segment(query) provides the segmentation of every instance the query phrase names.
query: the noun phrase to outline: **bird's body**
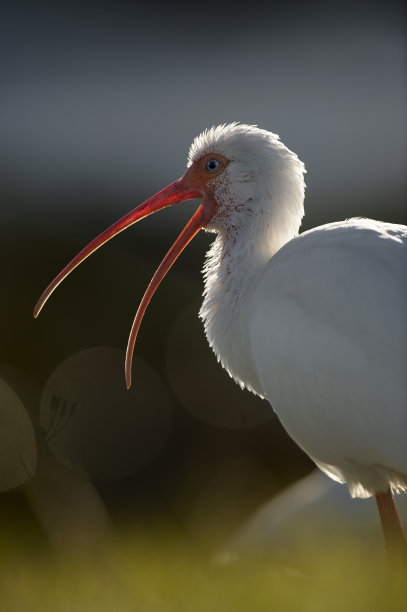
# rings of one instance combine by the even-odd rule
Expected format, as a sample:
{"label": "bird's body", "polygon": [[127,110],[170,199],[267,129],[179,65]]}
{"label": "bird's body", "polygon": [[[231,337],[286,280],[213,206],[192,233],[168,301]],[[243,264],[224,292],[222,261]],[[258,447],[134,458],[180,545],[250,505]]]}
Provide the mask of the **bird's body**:
{"label": "bird's body", "polygon": [[390,486],[395,489],[407,487],[407,392],[406,375],[407,353],[407,282],[400,282],[407,267],[407,231],[399,226],[363,220],[352,220],[345,223],[331,224],[306,233],[288,243],[266,263],[251,290],[245,322],[248,358],[256,377],[247,379],[250,386],[261,395],[269,399],[288,433],[312,457],[319,467],[333,478],[348,483],[352,496],[365,497]]}
{"label": "bird's body", "polygon": [[[395,490],[407,488],[407,275],[407,230],[398,226],[360,220],[331,224],[304,234],[281,249],[266,267],[253,296],[249,328],[249,339],[256,370],[265,395],[271,402],[288,433],[306,451],[322,470],[335,479],[348,484],[352,496],[365,497],[390,487]],[[268,320],[267,337],[262,333]],[[291,282],[283,284],[283,277]]]}
{"label": "bird's body", "polygon": [[178,255],[201,228],[218,233],[206,259],[204,301],[200,313],[209,342],[222,364],[239,384],[268,399],[290,435],[323,471],[335,479],[347,483],[353,496],[364,497],[407,487],[407,227],[363,219],[356,219],[326,225],[298,235],[304,211],[304,167],[296,155],[284,146],[276,135],[253,126],[231,124],[211,128],[196,138],[190,149],[188,169],[184,176],[108,229],[80,253],[57,277],[40,299],[36,313],[61,280],[87,256],[118,232],[141,218],[177,201],[203,196],[203,202],[157,271],[139,308],[129,341],[126,373],[129,385],[133,345],[146,307],[157,286]]}
{"label": "bird's body", "polygon": [[[218,235],[211,249],[205,268],[205,298],[201,311],[208,339],[219,360],[237,382],[269,400],[286,430],[302,449],[306,451],[321,469],[336,480],[347,482],[352,496],[367,497],[390,486],[395,490],[407,488],[407,232],[406,226],[359,219],[325,225],[287,240],[298,232],[302,214],[301,166],[295,155],[287,155],[297,189],[285,190],[279,185],[279,193],[289,192],[282,210],[273,211],[273,196],[266,193],[260,194],[255,214],[246,216],[243,224],[218,223]],[[272,180],[274,189],[278,180],[288,181],[285,175]],[[206,142],[198,157],[212,147]]]}

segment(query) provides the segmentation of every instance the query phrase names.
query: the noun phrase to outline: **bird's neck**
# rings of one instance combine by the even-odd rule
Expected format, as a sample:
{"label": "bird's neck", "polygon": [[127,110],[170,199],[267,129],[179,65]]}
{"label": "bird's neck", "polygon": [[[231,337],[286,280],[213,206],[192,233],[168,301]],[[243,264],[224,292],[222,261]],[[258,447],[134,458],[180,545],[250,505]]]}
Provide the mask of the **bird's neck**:
{"label": "bird's neck", "polygon": [[268,262],[279,248],[298,233],[301,215],[295,225],[282,215],[280,217],[262,214],[260,207],[242,227],[237,227],[230,223],[226,229],[219,231],[217,237],[208,252],[203,272],[205,280],[204,300],[200,311],[208,341],[223,366],[241,387],[245,387],[262,397],[262,389],[252,365],[248,332],[248,319],[250,315],[250,302],[257,282]]}

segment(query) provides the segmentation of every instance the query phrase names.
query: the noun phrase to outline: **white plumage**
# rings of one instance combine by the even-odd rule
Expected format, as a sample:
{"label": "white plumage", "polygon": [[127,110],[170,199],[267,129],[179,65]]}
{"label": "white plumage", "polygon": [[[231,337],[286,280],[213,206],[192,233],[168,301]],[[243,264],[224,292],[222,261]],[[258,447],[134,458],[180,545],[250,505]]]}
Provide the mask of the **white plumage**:
{"label": "white plumage", "polygon": [[[407,362],[406,287],[403,283],[403,261],[407,264],[407,232],[390,224],[382,224],[361,220],[352,220],[346,223],[331,224],[304,234],[282,248],[265,269],[255,290],[249,324],[253,360],[266,396],[270,398],[284,426],[297,443],[312,457],[321,469],[336,480],[347,482],[352,496],[365,497],[387,488],[402,489],[407,486],[407,399],[406,368]],[[268,320],[267,340],[263,332]],[[283,276],[291,281],[283,285]]]}
{"label": "white plumage", "polygon": [[352,496],[367,497],[390,486],[395,490],[407,488],[407,227],[360,218],[323,226],[296,237],[303,213],[303,166],[296,156],[282,145],[276,136],[257,128],[232,124],[209,130],[192,144],[191,162],[208,153],[219,153],[234,161],[217,180],[215,191],[220,207],[208,226],[219,233],[210,250],[205,268],[205,299],[200,312],[209,342],[223,365],[237,382],[269,400],[287,431],[324,472],[336,480],[347,482]]}

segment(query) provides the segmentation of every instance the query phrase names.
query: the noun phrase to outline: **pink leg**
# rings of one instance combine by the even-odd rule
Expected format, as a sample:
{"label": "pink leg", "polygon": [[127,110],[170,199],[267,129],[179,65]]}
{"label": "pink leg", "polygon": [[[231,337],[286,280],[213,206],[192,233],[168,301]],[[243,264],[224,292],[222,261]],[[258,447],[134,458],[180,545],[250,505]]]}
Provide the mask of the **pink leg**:
{"label": "pink leg", "polygon": [[400,521],[391,490],[388,488],[385,492],[377,493],[375,497],[381,521],[387,550],[389,555],[400,559],[407,560],[407,541],[406,536]]}

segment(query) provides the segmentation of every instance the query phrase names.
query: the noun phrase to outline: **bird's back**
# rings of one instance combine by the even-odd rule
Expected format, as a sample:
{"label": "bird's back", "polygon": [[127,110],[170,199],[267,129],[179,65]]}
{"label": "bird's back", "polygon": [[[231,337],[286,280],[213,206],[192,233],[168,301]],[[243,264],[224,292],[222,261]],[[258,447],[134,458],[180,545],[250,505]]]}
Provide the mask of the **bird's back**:
{"label": "bird's back", "polygon": [[286,429],[301,447],[331,476],[347,481],[352,494],[363,496],[390,485],[407,486],[407,227],[368,220],[355,219],[342,223],[329,224],[303,234],[288,243],[273,256],[262,274],[253,294],[248,325],[252,356],[264,393],[271,402]]}

